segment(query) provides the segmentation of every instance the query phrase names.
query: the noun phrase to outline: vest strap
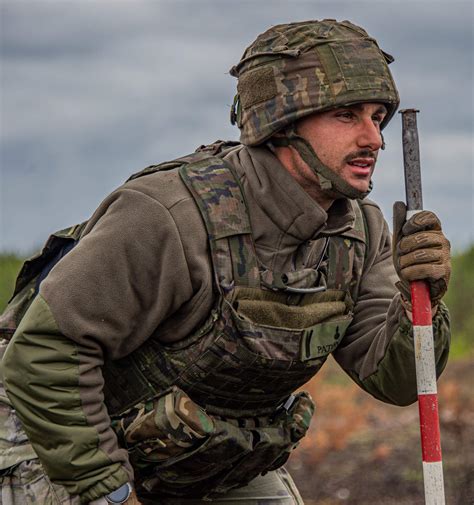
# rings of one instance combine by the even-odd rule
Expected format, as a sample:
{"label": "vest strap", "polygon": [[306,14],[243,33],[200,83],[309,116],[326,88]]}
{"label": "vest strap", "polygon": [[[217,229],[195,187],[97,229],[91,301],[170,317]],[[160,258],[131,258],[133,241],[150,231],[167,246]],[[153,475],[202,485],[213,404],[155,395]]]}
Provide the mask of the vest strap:
{"label": "vest strap", "polygon": [[204,160],[180,167],[179,172],[183,181],[193,196],[207,229],[216,279],[219,288],[231,288],[233,284],[251,287],[260,287],[260,282],[258,264],[254,243],[252,238],[250,220],[240,184],[231,167],[221,158],[211,157]]}

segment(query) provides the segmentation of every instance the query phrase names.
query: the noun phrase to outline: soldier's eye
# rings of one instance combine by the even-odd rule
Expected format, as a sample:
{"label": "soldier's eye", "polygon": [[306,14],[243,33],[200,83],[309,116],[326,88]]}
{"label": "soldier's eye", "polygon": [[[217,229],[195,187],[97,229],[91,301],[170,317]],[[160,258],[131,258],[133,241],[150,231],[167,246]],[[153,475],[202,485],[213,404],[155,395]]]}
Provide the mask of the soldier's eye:
{"label": "soldier's eye", "polygon": [[354,114],[350,111],[342,111],[337,114],[337,117],[340,117],[345,119],[349,119],[353,118]]}

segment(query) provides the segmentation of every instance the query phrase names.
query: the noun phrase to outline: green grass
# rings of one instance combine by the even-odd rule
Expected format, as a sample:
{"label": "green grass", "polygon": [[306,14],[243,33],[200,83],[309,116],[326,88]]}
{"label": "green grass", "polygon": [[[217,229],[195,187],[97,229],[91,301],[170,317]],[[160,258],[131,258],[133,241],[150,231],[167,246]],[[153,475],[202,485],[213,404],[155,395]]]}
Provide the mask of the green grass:
{"label": "green grass", "polygon": [[0,312],[3,310],[11,296],[14,288],[16,277],[23,261],[17,256],[13,254],[0,254]]}
{"label": "green grass", "polygon": [[473,245],[464,252],[453,257],[452,266],[452,274],[448,292],[445,297],[445,301],[450,310],[452,329],[452,344],[451,357],[465,356],[467,354],[474,354],[474,245]]}

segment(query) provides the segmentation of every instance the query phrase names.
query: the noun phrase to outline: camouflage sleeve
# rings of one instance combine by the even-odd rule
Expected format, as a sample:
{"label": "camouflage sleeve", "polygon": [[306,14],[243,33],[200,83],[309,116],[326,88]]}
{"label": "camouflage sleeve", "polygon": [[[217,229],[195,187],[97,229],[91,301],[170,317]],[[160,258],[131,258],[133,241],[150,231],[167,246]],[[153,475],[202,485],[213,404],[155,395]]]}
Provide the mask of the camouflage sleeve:
{"label": "camouflage sleeve", "polygon": [[[400,302],[400,296],[395,286],[398,279],[392,261],[391,240],[387,225],[378,207],[370,202],[363,205],[368,227],[368,250],[357,300],[354,310],[354,319],[346,334],[342,343],[334,353],[335,359],[357,384],[375,397],[385,402],[397,405],[407,405],[416,401],[417,397],[413,335],[413,329]],[[433,321],[437,375],[441,374],[447,362],[450,340],[449,312],[445,305],[441,302]]]}
{"label": "camouflage sleeve", "polygon": [[37,456],[28,440],[27,436],[22,429],[20,422],[6,394],[3,383],[3,365],[2,358],[7,347],[8,341],[0,338],[0,475],[5,472],[10,468],[14,467],[23,461],[27,461],[37,458]]}

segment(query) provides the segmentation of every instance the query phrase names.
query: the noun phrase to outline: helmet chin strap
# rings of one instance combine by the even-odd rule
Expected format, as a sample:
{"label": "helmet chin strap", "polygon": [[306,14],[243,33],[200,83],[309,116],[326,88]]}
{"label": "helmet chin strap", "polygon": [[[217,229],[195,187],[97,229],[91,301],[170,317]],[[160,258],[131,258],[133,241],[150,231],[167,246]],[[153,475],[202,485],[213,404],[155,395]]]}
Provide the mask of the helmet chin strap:
{"label": "helmet chin strap", "polygon": [[363,199],[369,194],[373,187],[372,181],[370,181],[368,190],[364,192],[356,189],[343,179],[320,160],[310,143],[304,138],[297,134],[294,125],[286,128],[284,137],[273,137],[270,141],[274,146],[281,147],[285,147],[292,146],[298,153],[303,160],[313,171],[318,177],[321,189],[326,194],[330,197],[336,199],[340,198],[359,199]]}

